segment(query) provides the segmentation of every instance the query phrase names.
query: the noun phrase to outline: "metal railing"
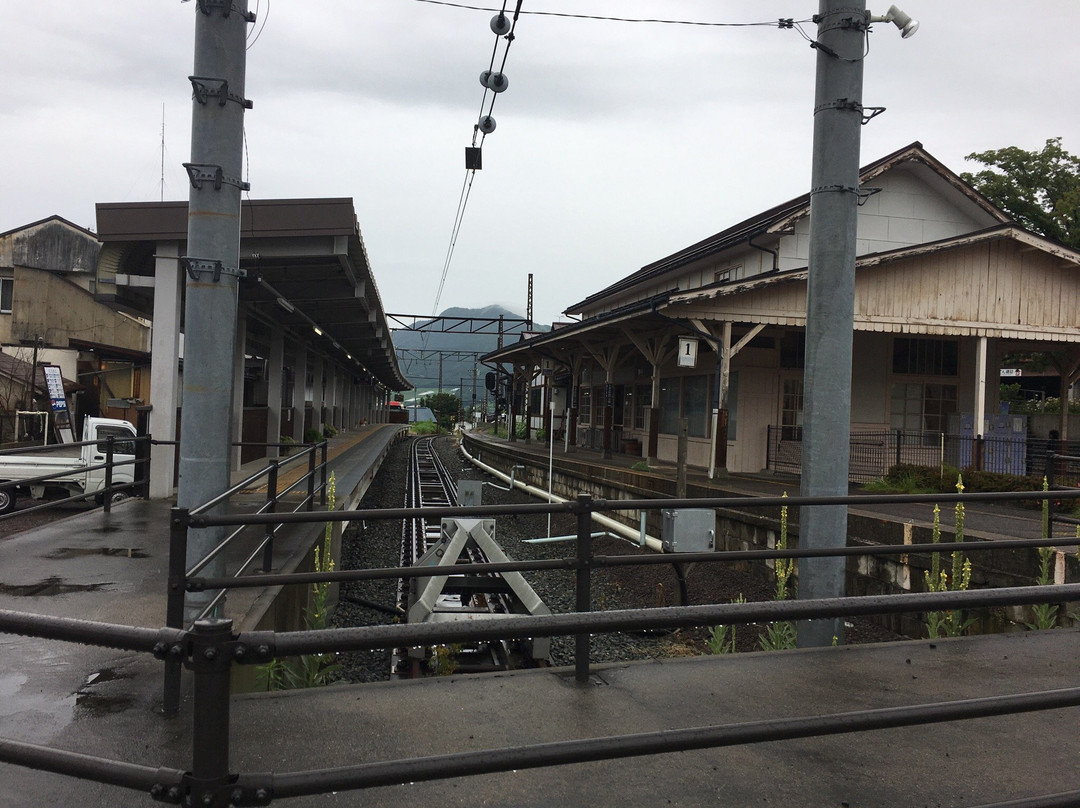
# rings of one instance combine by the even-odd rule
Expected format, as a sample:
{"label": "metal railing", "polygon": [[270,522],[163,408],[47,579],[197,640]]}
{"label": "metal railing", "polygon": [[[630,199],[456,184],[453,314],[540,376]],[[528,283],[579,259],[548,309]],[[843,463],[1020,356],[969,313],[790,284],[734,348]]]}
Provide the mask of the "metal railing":
{"label": "metal railing", "polygon": [[[1045,476],[1047,489],[1052,492],[1075,492],[1080,486],[1080,455],[1067,455],[1052,452],[1046,457]],[[1071,525],[1080,533],[1080,518],[1076,517],[1078,503],[1055,496],[1048,497],[1048,519],[1050,536],[1054,534],[1055,525]],[[1071,506],[1067,510],[1062,507],[1066,502]]]}
{"label": "metal railing", "polygon": [[[328,441],[315,444],[300,444],[301,451],[277,460],[194,509],[173,508],[170,517],[170,542],[166,610],[166,627],[177,629],[185,627],[185,596],[187,592],[205,591],[208,587],[197,576],[243,538],[252,524],[260,525],[254,549],[242,560],[232,578],[217,579],[214,595],[195,617],[187,622],[189,626],[213,614],[223,600],[234,579],[241,577],[261,558],[261,572],[269,573],[272,567],[275,536],[288,521],[287,515],[313,511],[317,500],[324,509],[327,502]],[[202,557],[188,564],[189,531],[221,525],[209,515],[236,496],[266,480],[266,498],[255,512],[242,517],[248,521],[232,524],[235,528]],[[181,659],[171,657],[166,660],[164,684],[163,712],[167,715],[175,715],[179,709],[181,677]],[[307,468],[302,475],[282,490],[279,484],[282,470],[305,463]],[[305,491],[299,502],[286,502],[285,496],[299,487]],[[285,504],[291,505],[291,511],[278,515],[279,507]],[[329,514],[322,514],[318,521],[331,521]],[[254,522],[261,517],[267,517],[267,521]],[[298,444],[286,444],[292,450]]]}
{"label": "metal railing", "polygon": [[[104,483],[102,488],[62,498],[50,499],[39,504],[0,515],[0,522],[11,517],[16,513],[23,514],[54,508],[59,505],[100,497],[104,511],[110,513],[113,495],[143,488],[146,483],[146,475],[133,474],[133,481],[125,483],[115,483],[113,477],[116,468],[129,466],[145,472],[148,467],[151,438],[147,436],[117,438],[110,435],[98,440],[0,450],[0,457],[24,455],[59,454],[69,449],[104,445],[105,460],[100,463],[81,466],[61,472],[55,472],[24,478],[0,481],[0,490],[7,490],[21,487],[61,485],[75,474],[85,474],[93,471],[104,470]],[[116,461],[116,443],[133,443],[134,455],[132,460]]]}
{"label": "metal railing", "polygon": [[[229,682],[232,665],[266,664],[277,657],[526,637],[575,636],[575,680],[584,685],[590,678],[590,634],[682,627],[893,614],[1080,601],[1080,584],[783,601],[718,604],[591,612],[591,575],[598,569],[635,564],[710,563],[788,558],[888,555],[1071,546],[1070,541],[1054,538],[886,546],[601,556],[593,554],[591,527],[593,513],[668,508],[768,508],[850,504],[941,503],[1080,498],[1080,489],[987,494],[867,495],[856,497],[730,497],[691,499],[599,500],[584,494],[570,502],[515,505],[347,511],[237,514],[210,514],[210,503],[186,515],[186,528],[262,526],[348,520],[389,520],[415,516],[475,518],[514,514],[573,514],[577,521],[576,551],[572,557],[474,565],[475,573],[562,569],[575,574],[576,612],[433,624],[384,625],[283,633],[269,631],[233,632],[230,619],[201,619],[191,627],[133,628],[0,610],[0,631],[150,653],[170,666],[186,665],[193,673],[193,733],[191,766],[150,767],[7,740],[0,741],[0,760],[146,792],[156,800],[182,805],[266,805],[277,799],[521,769],[953,721],[1080,706],[1080,687],[785,719],[570,740],[535,745],[359,764],[330,769],[264,774],[231,772],[229,757]],[[412,567],[208,578],[186,574],[174,583],[183,591],[310,584],[376,578],[433,576],[439,569]],[[1080,799],[1079,793],[1038,796],[1021,804],[1032,806],[1064,805]]]}
{"label": "metal railing", "polygon": [[[946,465],[958,468],[1019,475],[1041,474],[1045,461],[1053,446],[1051,440],[1036,437],[1018,438],[987,436],[975,436],[929,431],[871,430],[850,432],[849,467],[849,482],[864,483],[884,477],[892,466],[911,465],[941,468]],[[770,425],[768,429],[766,467],[777,472],[802,474],[802,428]]]}

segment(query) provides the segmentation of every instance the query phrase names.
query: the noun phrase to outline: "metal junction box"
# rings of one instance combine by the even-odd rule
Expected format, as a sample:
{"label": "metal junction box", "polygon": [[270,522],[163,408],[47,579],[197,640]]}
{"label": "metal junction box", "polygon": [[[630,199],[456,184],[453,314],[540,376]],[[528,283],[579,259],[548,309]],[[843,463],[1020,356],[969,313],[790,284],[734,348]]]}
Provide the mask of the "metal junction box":
{"label": "metal junction box", "polygon": [[662,509],[662,547],[664,552],[706,552],[714,549],[716,511],[710,509]]}

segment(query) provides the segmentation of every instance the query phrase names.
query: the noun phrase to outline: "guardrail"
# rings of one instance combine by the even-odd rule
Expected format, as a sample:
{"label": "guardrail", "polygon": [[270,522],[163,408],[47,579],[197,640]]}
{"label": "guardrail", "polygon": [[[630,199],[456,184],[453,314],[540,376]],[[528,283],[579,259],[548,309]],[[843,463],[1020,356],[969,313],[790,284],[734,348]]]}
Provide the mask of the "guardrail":
{"label": "guardrail", "polygon": [[[177,629],[184,627],[185,593],[207,589],[196,577],[243,536],[249,526],[259,524],[263,529],[253,551],[243,560],[232,578],[218,579],[214,596],[187,625],[192,625],[215,612],[235,578],[241,577],[261,557],[261,572],[268,573],[272,567],[274,537],[288,521],[288,516],[313,511],[317,499],[324,508],[327,501],[328,442],[300,445],[301,451],[286,458],[272,461],[268,466],[236,484],[207,502],[193,509],[173,508],[170,519],[170,542],[166,613],[166,626]],[[232,524],[235,528],[208,553],[188,566],[189,530],[223,525],[211,516],[214,509],[226,504],[234,496],[264,481],[267,487],[265,502],[254,512],[243,517],[249,521]],[[174,716],[179,709],[181,668],[181,659],[168,658],[166,662],[164,685],[163,713]],[[283,492],[278,488],[281,470],[306,461],[306,472]],[[305,487],[305,494],[289,513],[277,515],[284,495],[298,486]],[[318,521],[332,521],[332,515],[321,514]],[[286,444],[295,449],[298,444]],[[265,517],[267,521],[253,521]]]}
{"label": "guardrail", "polygon": [[[1048,490],[1054,492],[1075,492],[1080,486],[1080,456],[1054,453],[1050,453],[1047,457],[1045,477]],[[1080,518],[1074,515],[1076,507],[1068,512],[1063,513],[1060,498],[1056,495],[1048,498],[1048,519],[1050,535],[1053,535],[1053,529],[1056,524],[1066,524],[1080,527]]]}
{"label": "guardrail", "polygon": [[[178,672],[181,663],[193,672],[193,749],[190,767],[149,767],[0,739],[0,760],[147,792],[154,800],[185,805],[267,805],[277,799],[494,772],[942,722],[1080,706],[1080,687],[814,716],[623,735],[353,765],[332,769],[270,774],[234,773],[229,763],[229,682],[232,665],[264,664],[286,656],[525,637],[575,636],[575,681],[586,684],[590,674],[590,634],[651,629],[933,611],[1080,601],[1080,584],[837,598],[670,607],[590,612],[592,571],[612,566],[664,563],[729,563],[735,560],[879,555],[1072,546],[1080,542],[1056,538],[820,549],[811,548],[605,557],[593,554],[591,526],[593,513],[668,508],[763,508],[882,503],[945,503],[1080,498],[1080,489],[986,494],[866,495],[855,497],[735,497],[601,501],[584,494],[569,502],[516,505],[289,513],[211,514],[208,504],[184,515],[186,528],[262,526],[349,520],[401,519],[413,516],[470,518],[515,514],[574,514],[578,522],[574,557],[474,565],[475,573],[563,569],[576,575],[576,612],[434,624],[387,625],[299,632],[234,632],[228,619],[200,619],[187,628],[140,629],[0,610],[0,631],[151,653]],[[191,569],[170,583],[182,592],[258,586],[297,585],[380,577],[430,577],[440,569],[410,567],[200,579]],[[1076,805],[1080,792],[996,805]]]}

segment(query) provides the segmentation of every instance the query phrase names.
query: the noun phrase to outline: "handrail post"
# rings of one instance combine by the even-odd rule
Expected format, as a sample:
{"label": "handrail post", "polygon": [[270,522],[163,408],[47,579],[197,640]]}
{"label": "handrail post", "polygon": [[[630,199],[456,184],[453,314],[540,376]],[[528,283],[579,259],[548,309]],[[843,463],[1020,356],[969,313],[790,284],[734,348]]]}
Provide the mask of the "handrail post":
{"label": "handrail post", "polygon": [[316,458],[316,452],[317,446],[313,443],[309,448],[307,487],[307,511],[314,511],[315,484]]}
{"label": "handrail post", "polygon": [[152,448],[152,436],[148,434],[137,439],[135,443],[136,449],[135,457],[136,461],[134,476],[138,476],[138,485],[136,490],[141,498],[150,499],[150,464]]}
{"label": "handrail post", "polygon": [[111,503],[113,472],[113,463],[115,439],[113,435],[106,436],[106,464],[104,478],[103,509],[106,514],[110,513],[111,509]]}
{"label": "handrail post", "polygon": [[[277,509],[278,495],[278,476],[280,460],[276,460],[271,463],[268,473],[267,508],[267,513],[275,513]],[[275,525],[268,523],[265,530],[266,543],[264,548],[263,561],[263,572],[270,572],[272,568],[273,548],[273,543],[276,529]]]}
{"label": "handrail post", "polygon": [[192,647],[191,666],[194,672],[191,787],[191,805],[223,806],[220,796],[229,782],[229,727],[230,683],[232,660],[232,620],[227,618],[197,620],[191,633]]}
{"label": "handrail post", "polygon": [[328,460],[328,440],[324,440],[321,444],[321,505],[324,510],[327,504]]}
{"label": "handrail post", "polygon": [[[170,511],[170,530],[169,563],[166,614],[166,627],[180,629],[184,628],[184,603],[186,591],[186,566],[188,526],[190,521],[190,509],[175,507]],[[175,650],[170,648],[165,660],[163,691],[163,714],[167,717],[176,716],[179,710],[181,675],[181,665],[180,650],[177,646]]]}
{"label": "handrail post", "polygon": [[[592,552],[591,515],[593,498],[590,494],[580,493],[577,498],[577,550],[575,574],[576,582],[576,612],[583,613],[591,612],[591,566]],[[575,635],[575,681],[579,684],[588,684],[590,671],[590,634],[586,632]]]}

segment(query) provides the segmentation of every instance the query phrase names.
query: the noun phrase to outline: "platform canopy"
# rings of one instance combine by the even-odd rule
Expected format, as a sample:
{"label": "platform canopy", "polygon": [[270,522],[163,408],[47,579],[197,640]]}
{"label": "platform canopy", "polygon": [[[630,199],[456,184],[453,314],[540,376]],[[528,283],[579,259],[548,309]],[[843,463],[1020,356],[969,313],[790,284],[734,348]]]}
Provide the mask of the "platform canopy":
{"label": "platform canopy", "polygon": [[[251,200],[242,202],[240,256],[240,302],[271,328],[281,328],[301,342],[318,343],[321,351],[333,355],[344,365],[354,364],[391,390],[404,390],[412,387],[399,368],[381,300],[359,228],[352,200],[348,198],[323,199]],[[152,317],[155,261],[159,244],[178,243],[180,256],[186,255],[188,207],[186,202],[98,203],[97,208],[98,235],[103,244],[95,286],[95,297],[131,314],[148,318]]]}

